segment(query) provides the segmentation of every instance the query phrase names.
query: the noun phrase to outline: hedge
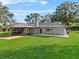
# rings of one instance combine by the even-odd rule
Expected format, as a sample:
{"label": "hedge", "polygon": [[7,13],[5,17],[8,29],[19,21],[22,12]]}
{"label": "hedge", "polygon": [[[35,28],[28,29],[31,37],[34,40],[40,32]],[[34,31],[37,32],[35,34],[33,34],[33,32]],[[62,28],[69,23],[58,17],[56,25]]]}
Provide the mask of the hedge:
{"label": "hedge", "polygon": [[8,32],[0,32],[0,36],[10,36],[10,33]]}

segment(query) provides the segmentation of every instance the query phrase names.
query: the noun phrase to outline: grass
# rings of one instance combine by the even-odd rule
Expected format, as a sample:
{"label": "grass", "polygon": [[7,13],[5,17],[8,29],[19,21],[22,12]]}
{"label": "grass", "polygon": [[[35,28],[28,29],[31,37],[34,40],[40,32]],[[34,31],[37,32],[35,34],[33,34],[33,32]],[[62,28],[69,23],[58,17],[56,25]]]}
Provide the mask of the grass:
{"label": "grass", "polygon": [[79,31],[71,31],[70,36],[69,38],[61,38],[51,37],[47,37],[33,36],[26,36],[21,38],[10,40],[0,40],[0,59],[79,59]]}

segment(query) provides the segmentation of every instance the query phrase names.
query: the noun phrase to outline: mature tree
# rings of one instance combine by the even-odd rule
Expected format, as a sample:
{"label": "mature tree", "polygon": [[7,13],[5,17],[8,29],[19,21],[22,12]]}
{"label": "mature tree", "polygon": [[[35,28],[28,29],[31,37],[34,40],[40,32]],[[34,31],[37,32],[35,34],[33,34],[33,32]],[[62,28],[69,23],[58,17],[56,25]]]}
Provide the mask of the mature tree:
{"label": "mature tree", "polygon": [[64,24],[69,25],[69,22],[71,22],[75,21],[76,17],[76,16],[79,12],[79,4],[76,2],[71,3],[73,2],[65,2],[61,4],[62,5],[57,6],[56,11],[52,16],[52,19],[54,19],[58,21],[62,21]]}
{"label": "mature tree", "polygon": [[41,14],[36,13],[32,13],[34,14],[31,14],[32,18],[35,18],[33,20],[36,22],[40,20],[38,19],[40,15]]}
{"label": "mature tree", "polygon": [[40,23],[44,23],[45,22],[44,17],[45,16],[40,16],[41,20],[40,19]]}
{"label": "mature tree", "polygon": [[27,22],[36,23],[36,25],[38,21],[39,23],[43,18],[43,16],[39,16],[41,15],[37,13],[33,13],[31,14],[26,16],[25,21]]}
{"label": "mature tree", "polygon": [[1,26],[4,30],[5,29],[6,32],[8,27],[9,28],[10,21],[14,19],[13,18],[14,14],[12,12],[11,14],[7,6],[2,5],[1,1],[0,4],[0,20]]}
{"label": "mature tree", "polygon": [[25,19],[26,22],[31,21],[31,19],[30,15],[27,15]]}

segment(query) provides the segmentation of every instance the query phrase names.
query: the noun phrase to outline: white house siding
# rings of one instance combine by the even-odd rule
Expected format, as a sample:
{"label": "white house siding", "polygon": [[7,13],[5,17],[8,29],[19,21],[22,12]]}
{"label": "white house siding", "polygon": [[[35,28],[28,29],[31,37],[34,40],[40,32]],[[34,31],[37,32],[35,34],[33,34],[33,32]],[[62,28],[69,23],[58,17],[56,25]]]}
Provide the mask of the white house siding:
{"label": "white house siding", "polygon": [[[58,35],[62,35],[66,34],[66,28],[56,27],[57,28],[53,27],[55,28],[35,28],[34,33],[35,34],[45,34]],[[46,29],[51,29],[51,33],[47,33]],[[42,29],[42,33],[40,33],[40,29]]]}
{"label": "white house siding", "polygon": [[[35,34],[53,34],[53,28],[35,28],[34,33]],[[51,33],[47,33],[46,29],[51,29]],[[42,32],[40,33],[40,29],[42,29]]]}
{"label": "white house siding", "polygon": [[40,34],[46,34],[46,28],[42,28],[42,33]]}
{"label": "white house siding", "polygon": [[56,35],[54,34],[59,35],[65,35],[66,33],[66,28],[58,27],[60,28],[53,28],[53,34]]}
{"label": "white house siding", "polygon": [[[34,35],[41,36],[49,36],[62,37],[69,37],[69,35],[67,35],[66,28],[62,27],[55,27],[51,28],[42,28],[42,33],[39,32],[40,30],[40,28],[37,29],[37,32],[38,32],[40,33],[35,33]],[[51,33],[47,33],[46,30],[47,29],[51,29]]]}
{"label": "white house siding", "polygon": [[[43,28],[42,30],[42,34],[49,34],[53,34],[53,28]],[[51,30],[50,33],[47,32],[47,29]]]}

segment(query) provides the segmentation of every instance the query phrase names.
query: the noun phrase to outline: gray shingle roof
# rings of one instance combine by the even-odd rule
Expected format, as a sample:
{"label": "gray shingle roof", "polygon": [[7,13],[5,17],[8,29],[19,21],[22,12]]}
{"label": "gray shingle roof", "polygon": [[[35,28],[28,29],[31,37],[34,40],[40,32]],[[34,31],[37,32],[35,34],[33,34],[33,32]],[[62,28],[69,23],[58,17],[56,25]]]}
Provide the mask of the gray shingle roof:
{"label": "gray shingle roof", "polygon": [[38,24],[40,25],[36,26],[36,24],[32,23],[33,24],[21,23],[15,23],[10,25],[12,26],[10,27],[67,27],[67,26],[61,24],[55,23],[40,23]]}

